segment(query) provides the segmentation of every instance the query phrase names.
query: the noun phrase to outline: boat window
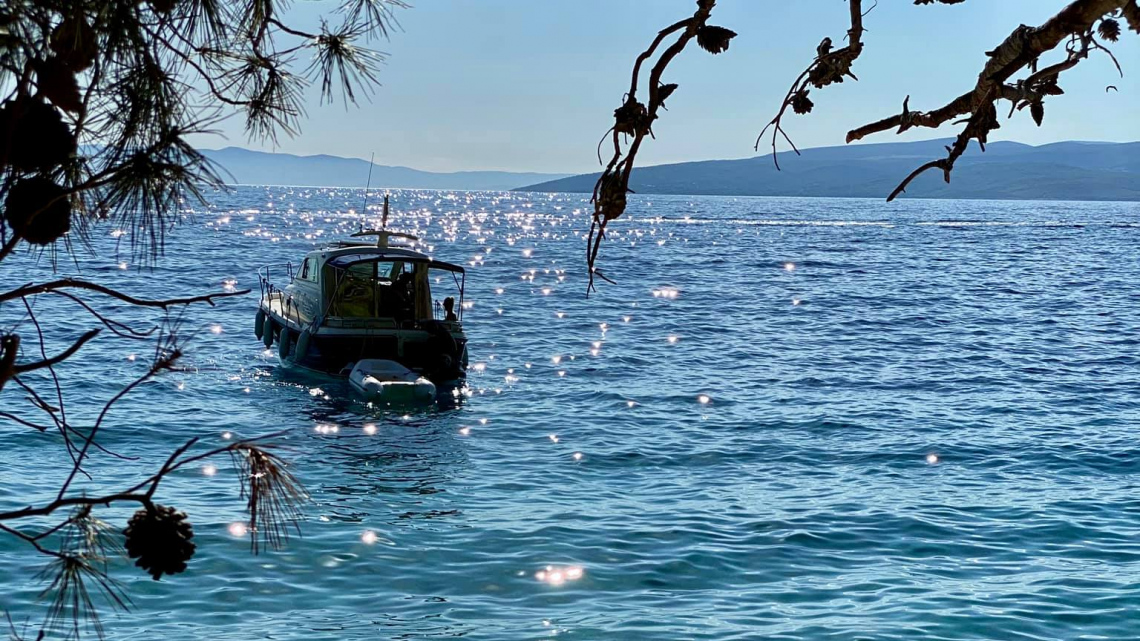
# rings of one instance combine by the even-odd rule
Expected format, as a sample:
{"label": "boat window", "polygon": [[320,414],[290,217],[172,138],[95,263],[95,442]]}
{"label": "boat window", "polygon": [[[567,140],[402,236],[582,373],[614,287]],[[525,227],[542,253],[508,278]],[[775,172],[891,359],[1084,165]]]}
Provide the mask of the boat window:
{"label": "boat window", "polygon": [[409,320],[417,317],[415,304],[417,288],[415,281],[415,264],[396,261],[377,263],[377,272],[382,277],[377,280],[382,281],[385,286],[381,288],[378,315],[399,320]]}
{"label": "boat window", "polygon": [[305,258],[302,264],[300,272],[300,278],[303,280],[311,280],[310,276],[311,258]]}
{"label": "boat window", "polygon": [[359,263],[350,266],[338,274],[338,282],[332,302],[331,315],[343,317],[362,318],[375,317],[375,302],[376,298],[374,273],[375,263]]}
{"label": "boat window", "polygon": [[431,306],[426,284],[426,267],[421,263],[394,261],[368,261],[353,264],[330,273],[327,278],[336,278],[336,284],[333,290],[331,316],[363,318],[390,318],[398,321],[431,318]]}
{"label": "boat window", "polygon": [[435,320],[447,320],[447,313],[444,307],[444,301],[448,298],[453,299],[452,308],[456,318],[462,318],[463,300],[463,292],[464,274],[440,268],[428,268],[427,273],[427,284],[429,288],[432,313]]}
{"label": "boat window", "polygon": [[347,268],[346,273],[349,277],[362,280],[370,280],[374,279],[376,263],[370,262],[352,264]]}

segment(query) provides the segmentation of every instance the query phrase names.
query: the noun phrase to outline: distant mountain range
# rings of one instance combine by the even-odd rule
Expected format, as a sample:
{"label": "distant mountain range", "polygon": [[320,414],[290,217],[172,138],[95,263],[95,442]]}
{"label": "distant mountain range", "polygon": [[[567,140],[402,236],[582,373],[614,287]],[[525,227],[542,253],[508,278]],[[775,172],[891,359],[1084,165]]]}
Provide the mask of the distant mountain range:
{"label": "distant mountain range", "polygon": [[[255,151],[234,147],[201,151],[224,169],[223,177],[227,183],[238,184],[311,186],[364,188],[367,184],[369,175],[369,161],[326,155],[303,156]],[[569,174],[520,173],[496,171],[470,171],[447,173],[435,173],[397,166],[372,165],[371,187],[472,190],[509,190],[525,185],[562,178]]]}
{"label": "distant mountain range", "polygon": [[[636,193],[655,194],[853,197],[885,198],[903,178],[922,163],[943,156],[950,139],[915,142],[867,144],[805,149],[799,157],[792,152],[781,152],[779,172],[768,155],[736,160],[711,160],[635,168],[629,185]],[[976,144],[957,162],[950,185],[943,182],[939,171],[931,171],[914,181],[903,197],[1003,199],[1107,200],[1140,201],[1140,143],[1064,142],[1035,146],[1012,142],[993,142],[983,154]],[[229,148],[202,151],[223,168],[226,181],[233,184],[290,185],[337,187],[365,187],[369,172],[369,161],[326,155],[302,156]],[[372,187],[473,190],[508,190],[550,192],[591,192],[599,174],[578,175],[488,171],[438,173],[397,166],[372,165]]]}
{"label": "distant mountain range", "polygon": [[[655,194],[856,197],[884,198],[913,170],[927,161],[946,156],[944,146],[953,142],[947,139],[904,143],[866,144],[805,149],[799,157],[793,152],[780,153],[781,171],[777,171],[769,154],[746,159],[691,162],[635,168],[629,186],[636,193]],[[913,182],[903,197],[1001,199],[1107,200],[1140,201],[1140,143],[1064,142],[1035,146],[1012,142],[993,142],[982,153],[976,143],[956,164],[949,185],[943,181],[941,172],[933,169]],[[522,191],[559,192],[592,192],[598,173],[557,179],[518,188]]]}

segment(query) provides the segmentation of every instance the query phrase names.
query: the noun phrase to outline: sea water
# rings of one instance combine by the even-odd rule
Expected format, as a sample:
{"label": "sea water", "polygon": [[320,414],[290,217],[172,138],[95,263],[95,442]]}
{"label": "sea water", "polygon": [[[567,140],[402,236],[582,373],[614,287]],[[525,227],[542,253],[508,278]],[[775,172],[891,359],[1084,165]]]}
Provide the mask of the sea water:
{"label": "sea water", "polygon": [[[151,299],[250,288],[254,293],[189,308],[179,319],[187,350],[181,369],[144,384],[116,406],[102,428],[101,443],[130,460],[95,451],[74,491],[113,492],[147,477],[188,438],[202,437],[194,451],[269,433],[311,495],[300,529],[283,550],[251,555],[235,473],[226,459],[192,465],[163,482],[155,498],[189,513],[198,547],[186,573],[156,582],[122,558],[110,564],[133,604],[125,614],[100,606],[109,639],[826,639],[1133,639],[1140,633],[1140,251],[1140,204],[633,196],[628,213],[608,229],[599,265],[613,281],[586,298],[585,239],[591,209],[586,195],[392,191],[392,226],[421,235],[425,252],[468,268],[463,314],[472,362],[467,390],[425,410],[369,408],[354,399],[344,383],[289,374],[253,335],[260,265],[299,261],[305,252],[379,221],[377,191],[366,208],[361,190],[244,186],[212,195],[167,236],[164,255],[152,268],[130,252],[130,230],[95,225],[90,248],[57,256],[56,269]],[[59,369],[70,421],[89,426],[104,402],[148,367],[155,345],[104,333]],[[0,422],[0,508],[50,501],[71,464],[58,436]],[[0,536],[0,606],[33,634],[46,609],[35,575],[48,561],[11,536]],[[53,353],[98,322],[69,300],[43,295],[33,302]],[[53,278],[51,257],[23,255],[0,265],[4,285]],[[114,318],[142,328],[164,321],[164,313],[79,293]],[[11,384],[0,396],[4,409],[44,422]],[[121,528],[133,506],[95,512]],[[26,316],[22,304],[0,308],[5,328]],[[25,321],[19,328],[33,346],[34,329]],[[49,381],[29,378],[54,399]]]}

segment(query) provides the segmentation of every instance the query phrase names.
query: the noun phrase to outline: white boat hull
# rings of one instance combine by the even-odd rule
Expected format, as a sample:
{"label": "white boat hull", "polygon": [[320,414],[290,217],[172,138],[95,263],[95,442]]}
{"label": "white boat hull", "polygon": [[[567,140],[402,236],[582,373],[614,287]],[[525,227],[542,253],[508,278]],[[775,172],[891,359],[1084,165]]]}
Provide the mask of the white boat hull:
{"label": "white boat hull", "polygon": [[394,361],[379,359],[364,359],[356,363],[349,375],[349,382],[353,389],[368,402],[387,404],[415,404],[433,402],[436,396],[436,386],[428,379]]}

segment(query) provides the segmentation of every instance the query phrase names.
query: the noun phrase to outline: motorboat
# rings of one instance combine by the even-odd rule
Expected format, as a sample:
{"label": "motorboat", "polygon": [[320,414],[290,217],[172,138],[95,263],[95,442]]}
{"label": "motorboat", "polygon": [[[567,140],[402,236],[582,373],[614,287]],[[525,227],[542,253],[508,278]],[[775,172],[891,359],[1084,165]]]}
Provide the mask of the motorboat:
{"label": "motorboat", "polygon": [[[375,242],[341,241],[308,253],[295,270],[292,264],[263,266],[259,271],[261,295],[254,331],[268,349],[275,345],[282,364],[350,379],[350,384],[364,396],[383,401],[384,394],[420,398],[431,387],[454,387],[464,383],[468,363],[467,340],[461,321],[466,270],[461,266],[442,261],[408,247],[390,245],[391,239],[419,240],[409,234],[380,229],[356,232],[352,238],[375,236]],[[284,278],[288,283],[280,288],[273,278]]]}

